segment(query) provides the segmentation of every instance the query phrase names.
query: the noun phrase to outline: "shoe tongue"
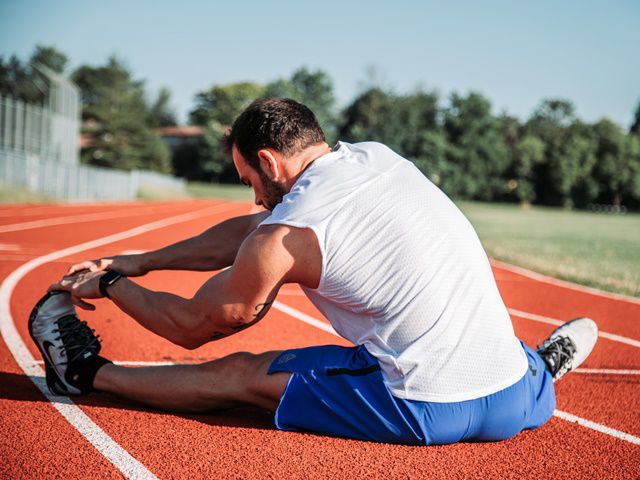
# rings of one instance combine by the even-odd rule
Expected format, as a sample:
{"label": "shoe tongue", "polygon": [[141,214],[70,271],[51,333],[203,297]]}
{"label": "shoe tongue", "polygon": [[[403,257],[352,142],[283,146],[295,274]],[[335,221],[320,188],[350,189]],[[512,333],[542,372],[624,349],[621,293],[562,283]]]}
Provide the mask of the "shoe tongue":
{"label": "shoe tongue", "polygon": [[63,342],[65,346],[70,352],[75,351],[77,352],[81,350],[85,353],[90,353],[99,354],[101,347],[100,343],[93,333],[89,326],[84,322],[80,321],[76,314],[70,314],[62,317],[57,321],[59,330],[63,338]]}

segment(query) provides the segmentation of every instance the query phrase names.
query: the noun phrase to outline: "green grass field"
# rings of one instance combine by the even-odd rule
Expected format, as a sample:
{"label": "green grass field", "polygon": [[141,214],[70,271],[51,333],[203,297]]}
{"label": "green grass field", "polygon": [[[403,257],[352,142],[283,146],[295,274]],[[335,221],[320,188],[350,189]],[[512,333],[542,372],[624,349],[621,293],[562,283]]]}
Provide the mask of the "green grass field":
{"label": "green grass field", "polygon": [[489,256],[559,278],[609,291],[640,297],[640,214],[618,215],[571,211],[551,208],[533,207],[526,209],[513,205],[460,202],[459,206],[474,226]]}
{"label": "green grass field", "polygon": [[[612,215],[539,207],[524,209],[516,205],[469,202],[458,202],[459,206],[475,227],[489,256],[501,260],[559,278],[613,292],[640,297],[640,214]],[[157,200],[195,198],[214,198],[253,201],[252,190],[243,186],[189,183],[185,192],[145,189],[139,195],[140,200]],[[0,203],[40,202],[53,200],[24,190],[4,186],[0,191]]]}

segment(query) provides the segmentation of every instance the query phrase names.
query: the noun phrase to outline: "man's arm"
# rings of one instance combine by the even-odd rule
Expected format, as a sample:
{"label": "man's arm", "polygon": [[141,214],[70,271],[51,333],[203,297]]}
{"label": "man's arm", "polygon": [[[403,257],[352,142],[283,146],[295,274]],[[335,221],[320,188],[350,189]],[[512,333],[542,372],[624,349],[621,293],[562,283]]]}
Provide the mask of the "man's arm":
{"label": "man's arm", "polygon": [[[192,349],[214,340],[231,335],[253,325],[266,315],[282,284],[293,282],[316,288],[321,272],[321,256],[315,235],[310,230],[274,225],[262,227],[249,236],[242,245],[232,267],[212,277],[199,289],[193,298],[189,299],[168,293],[151,291],[126,278],[121,279],[108,289],[108,293],[115,303],[145,328],[183,347]],[[103,272],[85,273],[86,279],[68,279],[53,285],[49,288],[69,290],[76,298],[96,298],[101,295],[97,289],[97,280]]]}
{"label": "man's arm", "polygon": [[225,268],[232,264],[243,241],[263,220],[269,216],[269,212],[259,212],[259,213],[241,216],[226,220],[210,228],[197,236],[181,241],[157,250],[135,255],[122,255],[81,262],[70,267],[66,275],[72,275],[83,270],[96,271],[112,269],[120,272],[128,276],[140,276],[154,270],[185,270],[210,271]]}

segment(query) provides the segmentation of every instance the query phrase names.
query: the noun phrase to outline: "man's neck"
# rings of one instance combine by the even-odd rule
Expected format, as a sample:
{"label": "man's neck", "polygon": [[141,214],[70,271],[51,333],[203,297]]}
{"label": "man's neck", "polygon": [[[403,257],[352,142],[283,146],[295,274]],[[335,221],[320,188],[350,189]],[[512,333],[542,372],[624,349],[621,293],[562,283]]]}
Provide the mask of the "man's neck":
{"label": "man's neck", "polygon": [[310,146],[302,151],[287,159],[286,164],[286,169],[285,173],[287,180],[289,190],[306,169],[317,159],[327,154],[332,150],[326,142]]}

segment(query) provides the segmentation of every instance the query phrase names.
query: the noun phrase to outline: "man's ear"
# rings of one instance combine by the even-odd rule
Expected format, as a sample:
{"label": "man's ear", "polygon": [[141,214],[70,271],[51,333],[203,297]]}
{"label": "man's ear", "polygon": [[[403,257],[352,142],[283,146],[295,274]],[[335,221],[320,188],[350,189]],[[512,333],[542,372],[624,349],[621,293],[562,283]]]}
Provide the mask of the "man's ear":
{"label": "man's ear", "polygon": [[260,165],[263,171],[270,179],[274,180],[278,178],[280,169],[279,165],[279,161],[281,157],[278,153],[271,149],[264,148],[256,152],[260,162]]}

